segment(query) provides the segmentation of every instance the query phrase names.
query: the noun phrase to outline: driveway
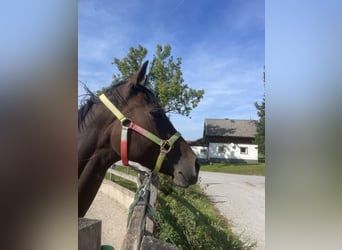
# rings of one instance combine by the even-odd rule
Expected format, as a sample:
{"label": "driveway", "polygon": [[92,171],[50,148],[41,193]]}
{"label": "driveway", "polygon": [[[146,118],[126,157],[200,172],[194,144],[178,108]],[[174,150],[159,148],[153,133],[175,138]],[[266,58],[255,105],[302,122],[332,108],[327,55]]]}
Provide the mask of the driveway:
{"label": "driveway", "polygon": [[257,247],[254,249],[265,249],[265,176],[257,176],[241,175],[217,173],[200,171],[200,184],[204,191],[220,212],[228,221],[232,225],[232,229],[235,234],[242,234],[242,240],[250,242],[257,242]]}

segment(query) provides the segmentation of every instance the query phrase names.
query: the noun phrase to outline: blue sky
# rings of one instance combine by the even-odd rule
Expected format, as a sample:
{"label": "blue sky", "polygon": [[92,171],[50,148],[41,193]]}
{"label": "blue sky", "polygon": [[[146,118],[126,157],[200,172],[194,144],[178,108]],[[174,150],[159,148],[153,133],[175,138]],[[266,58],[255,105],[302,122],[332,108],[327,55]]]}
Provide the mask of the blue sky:
{"label": "blue sky", "polygon": [[[118,71],[111,63],[114,57],[122,58],[127,54],[130,47],[136,47],[140,44],[148,49],[149,53],[146,59],[151,60],[157,44],[171,44],[173,57],[182,57],[182,67],[184,82],[193,88],[205,90],[205,94],[198,107],[191,112],[191,118],[178,115],[171,115],[171,121],[182,134],[185,139],[190,140],[201,138],[203,133],[204,119],[209,118],[251,119],[258,119],[257,112],[254,106],[254,102],[261,102],[263,95],[263,70],[265,63],[265,24],[264,1],[256,0],[203,0],[197,1],[175,0],[148,0],[144,1],[134,0],[117,1],[93,0],[80,0],[78,4],[79,15],[78,20],[78,70],[79,80],[86,83],[91,90],[95,91],[111,83],[112,75]],[[79,83],[79,95],[85,92]]]}

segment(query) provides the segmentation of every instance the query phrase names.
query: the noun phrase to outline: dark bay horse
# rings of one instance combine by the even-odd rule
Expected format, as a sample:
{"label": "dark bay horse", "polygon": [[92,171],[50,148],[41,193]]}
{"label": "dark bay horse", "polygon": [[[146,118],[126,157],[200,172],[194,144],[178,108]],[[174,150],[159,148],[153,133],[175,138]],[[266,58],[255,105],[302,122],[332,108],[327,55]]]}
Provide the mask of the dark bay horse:
{"label": "dark bay horse", "polygon": [[[132,129],[127,132],[127,158],[153,170],[158,164],[160,155],[165,154],[158,167],[160,172],[173,177],[174,184],[182,187],[186,187],[197,182],[199,169],[195,154],[176,130],[168,119],[154,94],[144,86],[146,79],[145,75],[148,62],[145,62],[138,72],[126,80],[120,82],[106,90],[104,94],[113,105],[124,118],[119,120],[101,101],[94,93],[78,111],[78,213],[79,217],[83,217],[90,206],[101,184],[107,170],[113,163],[119,161],[122,156],[122,149],[126,146],[122,144],[121,134],[123,127],[135,125],[141,130]],[[152,134],[158,139],[152,140],[144,136],[142,130]]]}

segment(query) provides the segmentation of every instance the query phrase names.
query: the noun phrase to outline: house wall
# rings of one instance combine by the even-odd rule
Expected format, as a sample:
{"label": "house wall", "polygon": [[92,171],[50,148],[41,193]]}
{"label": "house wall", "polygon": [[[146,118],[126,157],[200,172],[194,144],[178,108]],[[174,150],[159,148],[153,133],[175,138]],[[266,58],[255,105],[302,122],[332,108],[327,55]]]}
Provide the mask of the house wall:
{"label": "house wall", "polygon": [[253,144],[254,138],[248,137],[241,137],[223,136],[207,136],[206,135],[205,140],[206,145],[207,145],[212,142],[220,143],[224,143],[247,144]]}
{"label": "house wall", "polygon": [[249,144],[221,143],[211,143],[210,141],[208,149],[208,160],[211,162],[237,162],[254,163],[258,163],[258,149],[257,145],[253,144]]}
{"label": "house wall", "polygon": [[191,146],[191,148],[195,154],[198,159],[203,160],[207,160],[208,154],[208,149],[207,147],[199,146]]}

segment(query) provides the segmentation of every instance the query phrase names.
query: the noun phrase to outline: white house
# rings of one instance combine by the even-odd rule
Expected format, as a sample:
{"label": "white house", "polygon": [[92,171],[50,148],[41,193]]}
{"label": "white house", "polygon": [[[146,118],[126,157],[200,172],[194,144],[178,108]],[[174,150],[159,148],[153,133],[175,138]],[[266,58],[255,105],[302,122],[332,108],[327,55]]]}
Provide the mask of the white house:
{"label": "white house", "polygon": [[202,162],[207,162],[208,160],[208,147],[205,146],[203,138],[201,138],[195,141],[188,141],[188,143],[191,147],[191,148],[195,154],[198,160]]}
{"label": "white house", "polygon": [[258,146],[253,142],[256,134],[256,121],[252,120],[215,119],[206,119],[204,123],[204,133],[203,137],[204,141],[204,146],[207,147],[207,160],[210,162],[233,162],[256,163],[258,162]]}
{"label": "white house", "polygon": [[208,158],[208,148],[204,146],[191,146],[191,148],[195,154],[198,159],[204,161],[206,161]]}
{"label": "white house", "polygon": [[228,162],[240,162],[253,163],[258,162],[258,146],[253,144],[229,143],[209,143],[209,147],[208,154],[207,156],[209,161],[213,162],[218,161],[223,162],[221,161]]}

